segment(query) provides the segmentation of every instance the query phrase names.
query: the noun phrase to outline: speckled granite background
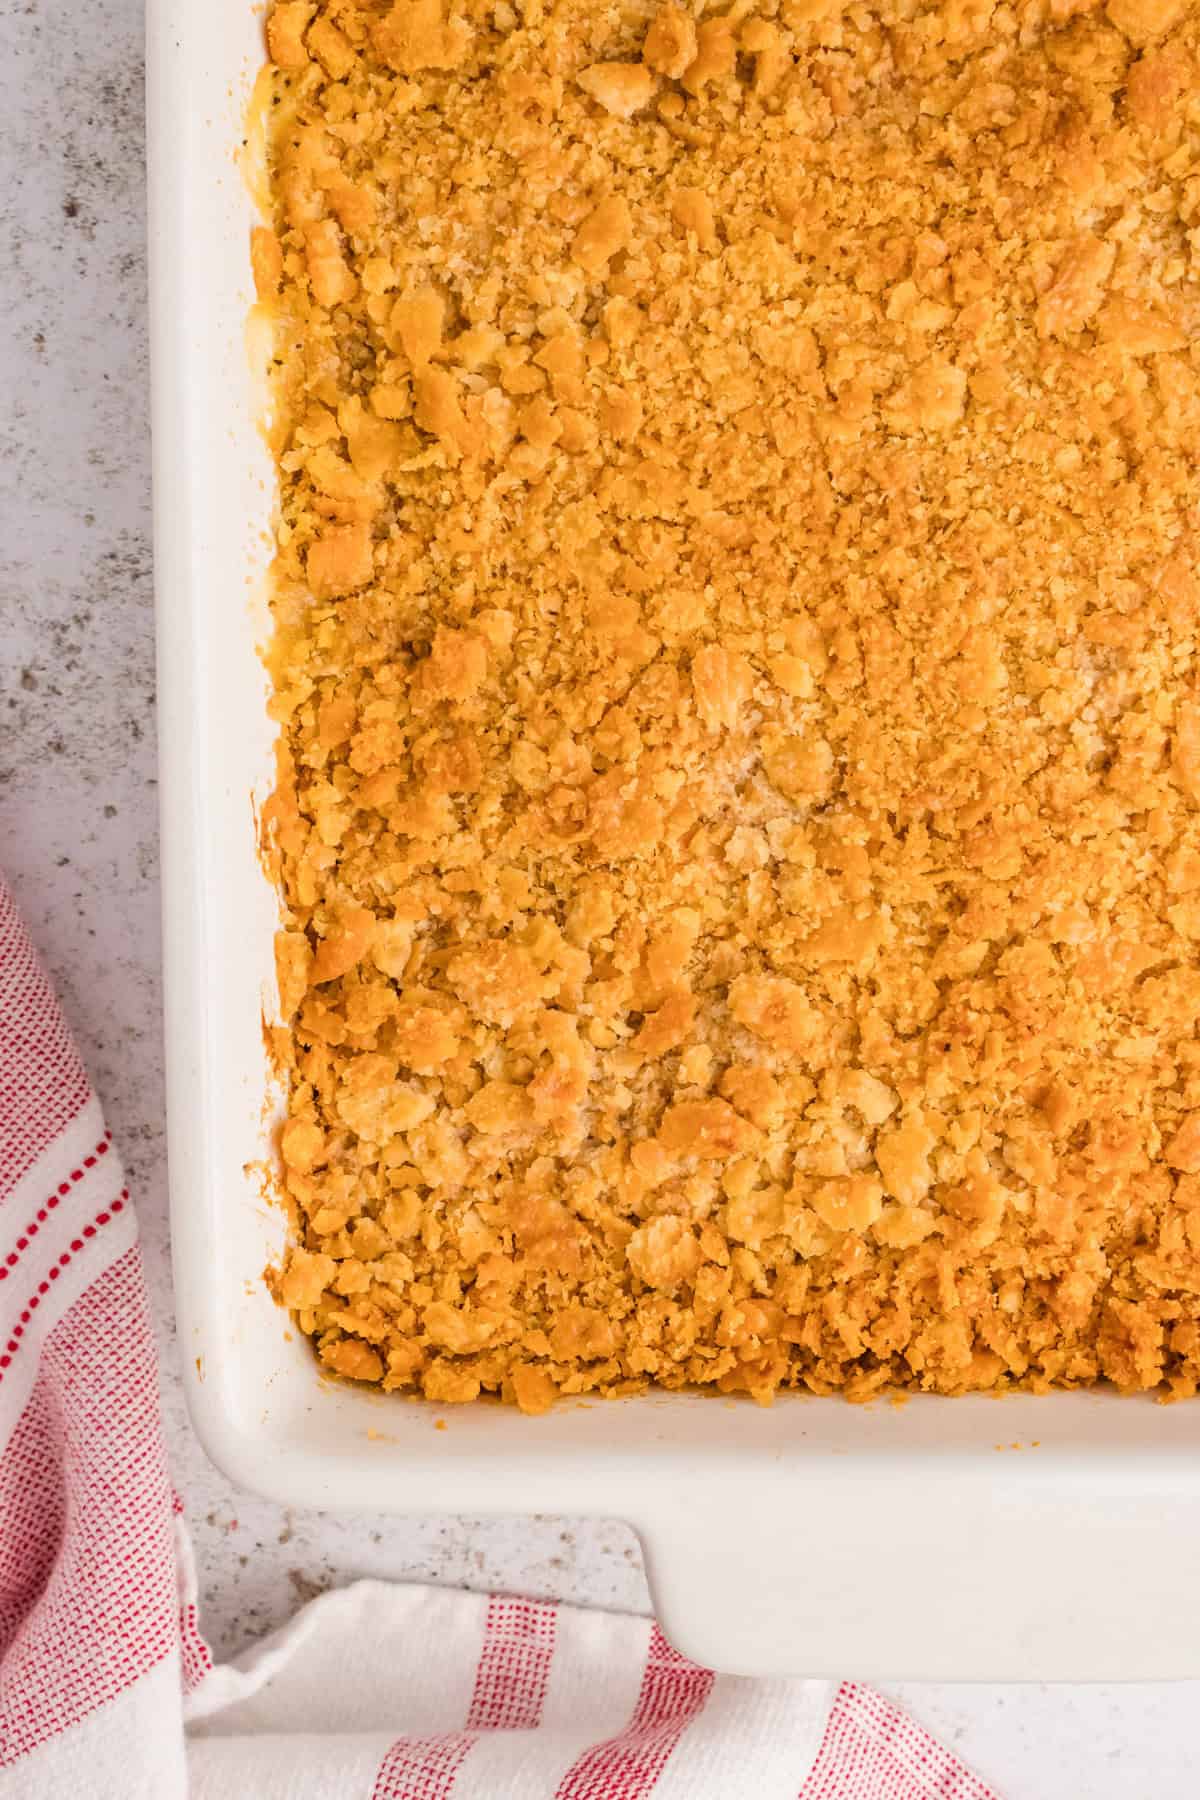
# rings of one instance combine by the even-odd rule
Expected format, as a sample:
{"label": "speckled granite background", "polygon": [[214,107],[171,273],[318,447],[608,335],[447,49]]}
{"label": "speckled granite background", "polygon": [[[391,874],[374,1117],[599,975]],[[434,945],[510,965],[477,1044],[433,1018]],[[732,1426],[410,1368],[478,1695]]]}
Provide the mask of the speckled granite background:
{"label": "speckled granite background", "polygon": [[[163,1401],[175,1482],[185,1499],[201,1571],[204,1624],[219,1655],[239,1648],[321,1588],[363,1574],[503,1589],[640,1610],[648,1604],[638,1548],[625,1526],[600,1521],[423,1519],[399,1520],[286,1511],[236,1490],[210,1465],[191,1434],[183,1406],[174,1338],[167,1224],[160,1042],[153,651],[143,209],[142,14],[137,0],[0,0],[0,160],[0,287],[5,325],[0,355],[0,857],[53,972],[127,1164],[140,1215],[163,1359]],[[1155,1687],[1093,1688],[898,1686],[892,1691],[1014,1800],[1191,1800],[1200,1768],[1196,1715],[1200,1683]]]}

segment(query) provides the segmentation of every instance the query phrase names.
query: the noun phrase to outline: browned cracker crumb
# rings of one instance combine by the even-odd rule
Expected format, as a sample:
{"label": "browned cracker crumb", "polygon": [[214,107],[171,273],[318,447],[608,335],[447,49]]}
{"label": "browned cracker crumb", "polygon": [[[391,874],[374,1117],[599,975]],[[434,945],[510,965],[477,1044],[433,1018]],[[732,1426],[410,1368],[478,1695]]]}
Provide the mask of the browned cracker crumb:
{"label": "browned cracker crumb", "polygon": [[1197,658],[1200,402],[1200,14],[1184,0],[741,0],[717,7],[596,0],[279,0],[270,19],[273,221],[254,241],[258,289],[278,315],[274,441],[281,482],[273,655],[281,769],[266,828],[286,913],[278,951],[290,1093],[281,1149],[300,1234],[274,1284],[333,1372],[450,1403],[492,1392],[535,1412],[560,1395],[701,1384],[722,1391],[1039,1388],[1096,1382],[1190,1395],[1200,1373],[1200,695]]}

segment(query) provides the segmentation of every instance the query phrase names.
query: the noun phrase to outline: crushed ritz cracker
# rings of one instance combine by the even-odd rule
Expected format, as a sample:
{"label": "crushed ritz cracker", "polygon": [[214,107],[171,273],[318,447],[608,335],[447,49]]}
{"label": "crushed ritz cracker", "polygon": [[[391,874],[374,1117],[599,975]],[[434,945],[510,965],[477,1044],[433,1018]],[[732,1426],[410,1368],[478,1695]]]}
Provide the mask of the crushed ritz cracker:
{"label": "crushed ritz cracker", "polygon": [[562,1396],[690,1386],[751,1394],[1115,1386],[1190,1396],[1200,1375],[1200,480],[1200,11],[1193,0],[413,0],[277,0],[268,20],[272,218],[252,244],[258,292],[277,322],[272,435],[280,482],[272,657],[280,771],[264,837],[284,906],[274,1050],[290,1085],[280,1148],[295,1237],[273,1285],[332,1373],[449,1403],[493,1394],[535,1413]]}

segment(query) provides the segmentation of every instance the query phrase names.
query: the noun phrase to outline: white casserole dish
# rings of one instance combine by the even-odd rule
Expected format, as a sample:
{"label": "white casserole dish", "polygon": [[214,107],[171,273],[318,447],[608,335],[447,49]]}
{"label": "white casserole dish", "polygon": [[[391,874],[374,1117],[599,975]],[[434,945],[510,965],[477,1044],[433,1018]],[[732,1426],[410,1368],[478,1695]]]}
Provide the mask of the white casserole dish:
{"label": "white casserole dish", "polygon": [[272,1302],[260,1277],[282,1242],[283,1215],[263,1202],[252,1166],[267,1157],[267,1078],[260,1019],[274,1007],[271,941],[277,906],[256,859],[251,797],[269,790],[271,739],[260,660],[272,474],[254,423],[261,406],[247,358],[251,200],[236,158],[251,86],[263,56],[260,15],[247,0],[150,0],[148,25],[151,278],[167,1055],[173,1236],[178,1317],[195,1428],[215,1462],[244,1486],[294,1504],[421,1511],[604,1513],[630,1520],[640,1535],[663,1628],[684,1653],[725,1671],[925,1678],[1156,1679],[1200,1674],[1200,1409],[1094,1396],[916,1401],[902,1408],[792,1399],[763,1411],[747,1403],[677,1395],[563,1408],[539,1420],[487,1405],[452,1410],[437,1431],[438,1408],[322,1383],[307,1346]]}

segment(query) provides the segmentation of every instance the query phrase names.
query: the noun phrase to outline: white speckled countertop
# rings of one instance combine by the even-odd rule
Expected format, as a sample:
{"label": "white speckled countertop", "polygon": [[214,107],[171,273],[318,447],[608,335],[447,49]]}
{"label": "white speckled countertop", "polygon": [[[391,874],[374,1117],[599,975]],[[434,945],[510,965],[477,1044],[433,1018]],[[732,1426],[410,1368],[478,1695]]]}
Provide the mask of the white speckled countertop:
{"label": "white speckled countertop", "polygon": [[[240,1647],[321,1588],[363,1574],[501,1589],[640,1610],[648,1604],[638,1548],[625,1526],[601,1521],[348,1517],[286,1511],[236,1490],[207,1462],[186,1421],[174,1334],[166,1207],[160,1032],[153,651],[145,329],[140,0],[9,0],[0,6],[0,77],[4,119],[0,273],[6,329],[0,349],[0,510],[0,857],[47,959],[123,1153],[138,1204],[163,1360],[163,1399],[174,1480],[186,1503],[201,1572],[203,1623],[219,1655]],[[1129,1688],[894,1686],[892,1692],[1013,1800],[1191,1800],[1200,1763],[1194,1724],[1200,1684]]]}

